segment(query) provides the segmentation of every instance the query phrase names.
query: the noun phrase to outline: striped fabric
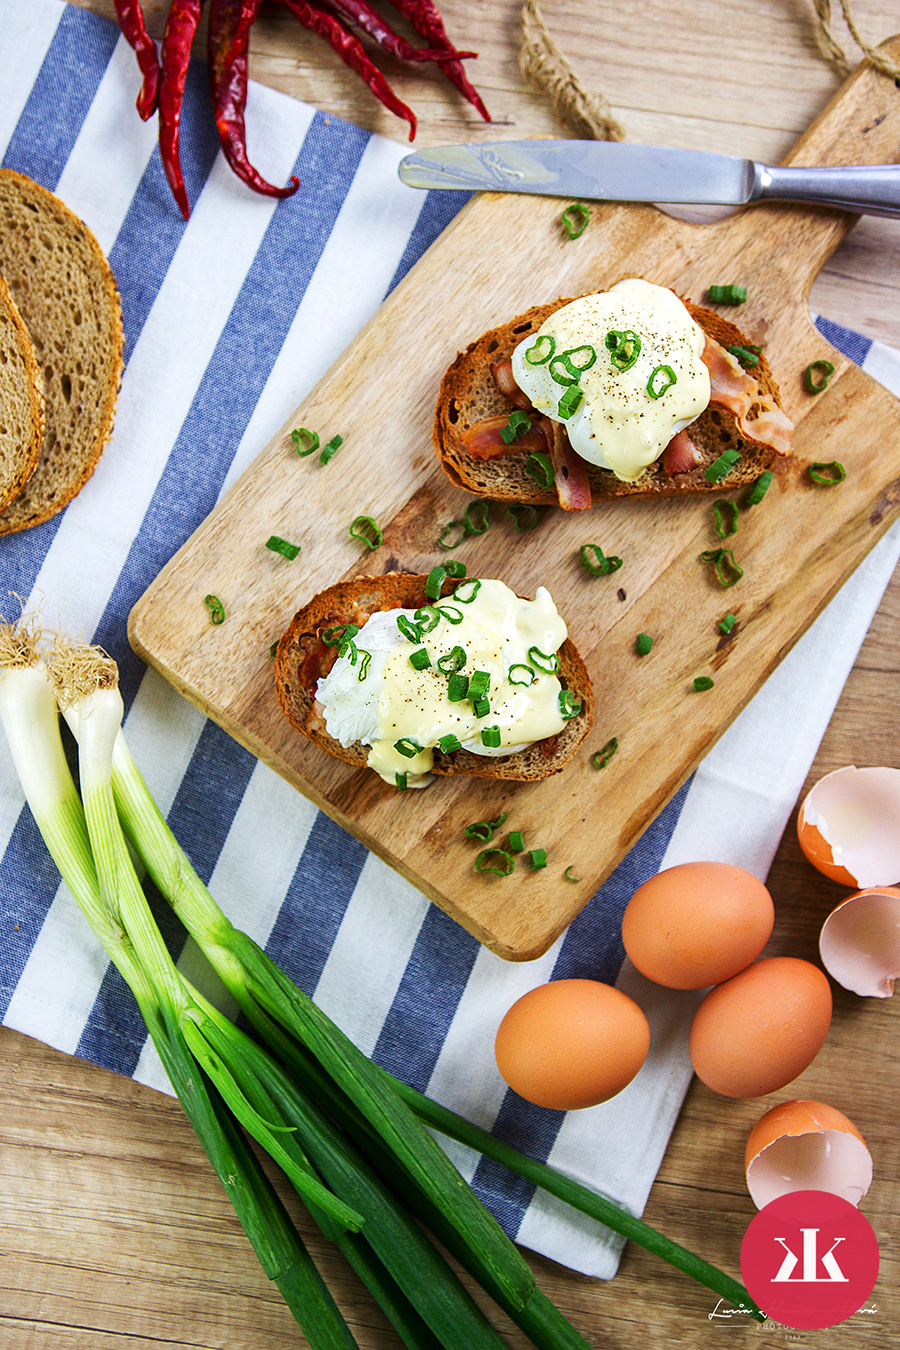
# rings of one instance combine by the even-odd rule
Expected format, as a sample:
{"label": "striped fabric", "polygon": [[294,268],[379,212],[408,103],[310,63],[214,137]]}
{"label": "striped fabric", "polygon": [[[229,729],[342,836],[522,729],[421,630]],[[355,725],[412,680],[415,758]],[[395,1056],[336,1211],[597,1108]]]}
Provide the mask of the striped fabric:
{"label": "striped fabric", "polygon": [[[420,194],[399,184],[395,167],[405,149],[262,87],[252,86],[248,110],[251,158],[274,183],[294,174],[315,187],[276,205],[241,186],[218,156],[201,64],[191,67],[183,116],[185,177],[193,211],[187,225],[173,206],[155,145],[155,121],[143,125],[134,113],[136,62],[113,24],[56,0],[0,0],[0,145],[4,166],[25,172],[62,197],[90,225],[110,259],[122,292],[127,358],[113,439],[90,483],[64,513],[42,527],[0,540],[3,590],[41,605],[47,621],[102,644],[120,664],[131,748],[172,827],[228,915],[266,948],[366,1052],[391,1070],[521,1147],[640,1212],[691,1076],[684,1036],[696,999],[651,988],[622,960],[620,914],[636,886],[661,866],[701,857],[736,860],[763,877],[838,695],[900,550],[897,531],[885,539],[550,953],[526,966],[501,962],[139,663],[128,646],[125,621],[133,603],[461,205],[458,195]],[[36,834],[3,743],[0,747],[0,1009],[4,1024],[165,1091],[167,1085],[128,991],[95,944]],[[620,983],[644,1005],[655,1033],[650,1058],[635,1082],[610,1104],[568,1115],[531,1107],[504,1089],[492,1059],[493,1030],[517,996],[551,977],[586,976]],[[621,1244],[476,1156],[452,1145],[452,1156],[512,1237],[576,1269],[605,1278],[615,1273]],[[822,321],[823,331],[876,377],[900,391],[897,354]],[[160,903],[159,916],[183,970],[211,993],[210,975]]]}

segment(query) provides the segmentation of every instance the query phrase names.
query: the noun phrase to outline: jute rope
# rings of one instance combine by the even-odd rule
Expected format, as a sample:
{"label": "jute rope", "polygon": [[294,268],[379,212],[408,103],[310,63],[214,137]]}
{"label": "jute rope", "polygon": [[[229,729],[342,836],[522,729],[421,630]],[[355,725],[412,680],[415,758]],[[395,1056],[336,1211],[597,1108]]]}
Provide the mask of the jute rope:
{"label": "jute rope", "polygon": [[[575,71],[550,34],[537,0],[524,0],[522,15],[522,43],[520,53],[520,68],[527,79],[540,91],[550,98],[560,122],[579,138],[622,141],[626,130],[614,117],[610,104],[602,95],[593,95],[586,90]],[[816,13],[815,37],[821,53],[845,74],[852,70],[851,62],[835,37],[831,27],[831,0],[813,0]],[[850,7],[850,0],[840,0],[841,11],[846,25],[854,40],[876,68],[891,78],[900,79],[900,65],[865,42],[859,32]]]}

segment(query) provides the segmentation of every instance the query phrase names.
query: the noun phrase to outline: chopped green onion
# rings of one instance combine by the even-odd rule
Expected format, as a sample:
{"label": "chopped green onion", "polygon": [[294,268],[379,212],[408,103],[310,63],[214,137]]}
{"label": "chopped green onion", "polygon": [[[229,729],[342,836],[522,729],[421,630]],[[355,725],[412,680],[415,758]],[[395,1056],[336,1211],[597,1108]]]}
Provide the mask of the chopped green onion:
{"label": "chopped green onion", "polygon": [[512,503],[507,509],[506,513],[515,523],[517,531],[527,532],[535,528],[540,522],[541,516],[536,507],[526,503]]}
{"label": "chopped green onion", "polygon": [[[535,671],[531,666],[517,663],[510,666],[507,675],[508,682],[514,685],[528,687],[534,683],[537,678]],[[528,678],[514,678],[513,672],[523,672]]]}
{"label": "chopped green onion", "polygon": [[418,754],[422,752],[423,747],[414,740],[405,736],[394,743],[394,749],[405,758],[413,758]]}
{"label": "chopped green onion", "polygon": [[573,864],[566,867],[563,875],[565,879],[571,882],[581,882],[583,878],[572,875],[571,874]]}
{"label": "chopped green onion", "polygon": [[677,377],[672,367],[667,364],[662,364],[655,367],[651,374],[646,386],[646,390],[649,396],[655,400],[663,396],[677,381]]}
{"label": "chopped green onion", "polygon": [[454,702],[464,701],[468,696],[468,677],[458,672],[450,673],[447,689],[447,696],[449,701]]}
{"label": "chopped green onion", "polygon": [[571,204],[565,208],[560,217],[561,223],[567,232],[570,240],[578,239],[584,232],[589,222],[590,216],[590,211],[587,205],[579,201]]}
{"label": "chopped green onion", "polygon": [[500,429],[500,435],[505,444],[509,445],[526,434],[531,428],[531,421],[527,414],[520,410],[514,410],[509,416],[506,426]]}
{"label": "chopped green onion", "polygon": [[485,533],[490,528],[489,515],[490,501],[483,499],[479,499],[468,504],[465,509],[463,520],[468,534],[477,535]]}
{"label": "chopped green onion", "polygon": [[483,670],[475,670],[470,677],[469,682],[469,698],[474,701],[481,698],[487,693],[490,683],[490,673]]}
{"label": "chopped green onion", "polygon": [[270,657],[273,658],[277,655],[277,652],[279,644],[279,640],[275,640],[270,646],[269,653]]}
{"label": "chopped green onion", "polygon": [[744,503],[746,507],[751,507],[759,504],[768,490],[773,480],[774,476],[773,471],[765,471],[753,484],[747,494]]}
{"label": "chopped green onion", "polygon": [[501,744],[501,732],[499,726],[483,727],[481,730],[481,741],[484,746],[490,748],[500,748]]}
{"label": "chopped green onion", "polygon": [[709,483],[714,484],[718,482],[732,470],[741,458],[740,452],[732,447],[722,453],[719,457],[704,470],[704,476]]}
{"label": "chopped green onion", "polygon": [[653,644],[653,638],[647,634],[642,632],[638,636],[635,643],[635,650],[637,655],[642,657],[646,655],[651,651]]}
{"label": "chopped green onion", "polygon": [[581,373],[570,361],[566,353],[554,355],[549,364],[549,372],[553,380],[562,386],[571,387],[577,385]]}
{"label": "chopped green onion", "polygon": [[349,528],[349,536],[364,543],[371,550],[375,550],[383,541],[383,532],[373,517],[366,515],[360,515],[355,518]]}
{"label": "chopped green onion", "polygon": [[304,428],[298,428],[291,431],[291,436],[295,443],[297,454],[302,457],[312,454],[319,448],[320,442],[318,433]]}
{"label": "chopped green onion", "polygon": [[[492,847],[481,851],[477,856],[475,862],[475,870],[479,872],[489,872],[502,876],[509,876],[514,870],[514,860],[506,851],[496,847]],[[497,859],[496,865],[491,859]]]}
{"label": "chopped green onion", "polygon": [[447,575],[447,570],[442,566],[435,566],[428,574],[425,585],[425,593],[428,599],[435,601],[439,599],[443,583]]}
{"label": "chopped green onion", "polygon": [[326,444],[319,457],[322,464],[327,464],[343,443],[343,437],[340,435],[336,435]]}
{"label": "chopped green onion", "polygon": [[443,754],[451,754],[459,751],[462,747],[460,740],[456,735],[451,733],[443,736],[437,741],[437,747]]}
{"label": "chopped green onion", "polygon": [[325,645],[340,647],[344,641],[354,638],[360,630],[359,624],[351,623],[345,623],[323,630],[321,636]]}
{"label": "chopped green onion", "polygon": [[583,401],[583,392],[579,385],[573,385],[565,391],[558,402],[558,413],[561,418],[567,419],[575,413]]}
{"label": "chopped green onion", "polygon": [[266,542],[266,547],[271,550],[280,554],[289,560],[295,559],[301,551],[301,546],[293,544],[278,536],[272,535]]}
{"label": "chopped green onion", "polygon": [[528,660],[535,669],[546,674],[558,674],[560,669],[559,656],[555,653],[544,653],[535,645],[528,649]]}
{"label": "chopped green onion", "polygon": [[371,653],[364,649],[357,649],[357,653],[361,659],[360,670],[358,677],[358,682],[364,681],[367,677],[369,665],[371,661]]}
{"label": "chopped green onion", "polygon": [[395,772],[395,784],[397,789],[403,791],[408,790],[408,774],[405,772]]}
{"label": "chopped green onion", "polygon": [[463,612],[454,606],[448,604],[444,604],[439,607],[439,614],[451,624],[455,626],[459,624],[463,621]]}
{"label": "chopped green onion", "polygon": [[839,462],[835,460],[830,462],[815,462],[810,465],[807,472],[812,481],[822,486],[835,486],[846,478],[846,468]]}
{"label": "chopped green onion", "polygon": [[708,290],[708,298],[713,303],[735,305],[745,303],[747,296],[747,291],[745,287],[735,284],[725,284],[723,285],[711,285]]}
{"label": "chopped green onion", "polygon": [[[449,522],[445,525],[437,542],[439,547],[448,550],[454,549],[460,545],[468,532],[465,520],[457,519]],[[450,534],[454,527],[458,527],[460,531],[459,537],[454,539]]]}
{"label": "chopped green onion", "polygon": [[743,570],[735,560],[733,550],[720,548],[719,549],[704,551],[700,556],[701,561],[713,563],[715,568],[718,580],[725,587],[730,587],[737,583],[743,575]]}
{"label": "chopped green onion", "polygon": [[612,737],[602,748],[594,753],[591,757],[591,762],[596,769],[603,769],[609,762],[618,750],[619,743],[617,737]]}
{"label": "chopped green onion", "polygon": [[413,651],[409,657],[409,664],[415,669],[420,671],[430,667],[431,663],[429,653],[424,646]]}
{"label": "chopped green onion", "polygon": [[224,622],[225,616],[224,606],[218,597],[210,594],[205,597],[204,602],[206,606],[210,611],[210,620],[213,625],[219,625]]}
{"label": "chopped green onion", "polygon": [[745,345],[735,344],[726,347],[726,350],[736,358],[742,367],[747,368],[758,366],[761,349],[750,344]]}
{"label": "chopped green onion", "polygon": [[584,344],[578,347],[569,349],[562,353],[561,359],[565,361],[568,367],[580,374],[590,369],[595,363],[597,359],[597,352],[591,344]]}
{"label": "chopped green onion", "polygon": [[434,630],[441,621],[441,611],[436,605],[427,605],[414,610],[414,620],[423,635]]}
{"label": "chopped green onion", "polygon": [[695,691],[700,692],[706,691],[714,687],[714,680],[708,676],[697,676],[693,682],[693,687]]}
{"label": "chopped green onion", "polygon": [[622,558],[615,556],[605,556],[601,547],[597,544],[589,543],[581,546],[579,552],[580,560],[587,571],[593,576],[606,575],[616,570],[622,566]]}
{"label": "chopped green onion", "polygon": [[489,842],[493,837],[494,831],[499,828],[505,823],[507,816],[506,812],[502,812],[495,821],[481,821],[475,822],[465,827],[464,832],[465,836],[470,839],[476,839],[482,842]]}
{"label": "chopped green onion", "polygon": [[803,378],[806,389],[813,394],[822,392],[827,386],[835,368],[832,362],[822,359],[810,363],[804,371]]}
{"label": "chopped green onion", "polygon": [[642,346],[640,337],[632,330],[611,330],[606,334],[605,343],[612,363],[619,372],[625,372],[635,364],[640,354]]}
{"label": "chopped green onion", "polygon": [[407,615],[402,614],[397,617],[397,627],[402,636],[411,642],[417,644],[422,642],[422,630],[421,626],[410,621]]}
{"label": "chopped green onion", "polygon": [[443,565],[447,575],[455,579],[465,578],[467,571],[467,565],[460,560],[454,560],[450,559]]}
{"label": "chopped green onion", "polygon": [[558,704],[560,713],[564,720],[570,720],[576,717],[580,714],[582,707],[581,702],[575,698],[571,691],[567,689],[562,689],[558,696]]}
{"label": "chopped green onion", "polygon": [[356,645],[349,637],[338,646],[338,658],[346,658],[349,653],[350,664],[355,666],[359,654]]}
{"label": "chopped green onion", "polygon": [[480,697],[473,700],[473,707],[475,716],[480,718],[488,716],[491,710],[489,699],[485,697]]}
{"label": "chopped green onion", "polygon": [[462,647],[457,645],[452,648],[450,652],[440,656],[436,662],[437,669],[444,674],[450,675],[460,670],[466,662],[466,652]]}
{"label": "chopped green onion", "polygon": [[536,339],[535,343],[525,351],[525,359],[529,364],[538,365],[547,363],[554,354],[556,345],[554,336],[547,334],[541,334]]}
{"label": "chopped green onion", "polygon": [[453,599],[464,604],[468,604],[473,602],[481,586],[481,581],[477,578],[465,578],[455,589],[453,593]]}
{"label": "chopped green onion", "polygon": [[[740,512],[737,503],[726,499],[716,500],[713,507],[715,531],[719,538],[731,537],[737,533],[738,521]],[[730,515],[730,519],[726,522],[725,517],[726,512]]]}
{"label": "chopped green onion", "polygon": [[509,852],[520,852],[524,851],[524,836],[522,831],[511,831],[508,837],[507,844],[507,848]]}
{"label": "chopped green onion", "polygon": [[720,632],[725,635],[729,635],[736,623],[736,617],[733,613],[729,612],[719,622],[717,626]]}
{"label": "chopped green onion", "polygon": [[529,851],[528,856],[530,860],[532,870],[539,870],[547,867],[547,854],[545,849],[541,848],[537,848]]}

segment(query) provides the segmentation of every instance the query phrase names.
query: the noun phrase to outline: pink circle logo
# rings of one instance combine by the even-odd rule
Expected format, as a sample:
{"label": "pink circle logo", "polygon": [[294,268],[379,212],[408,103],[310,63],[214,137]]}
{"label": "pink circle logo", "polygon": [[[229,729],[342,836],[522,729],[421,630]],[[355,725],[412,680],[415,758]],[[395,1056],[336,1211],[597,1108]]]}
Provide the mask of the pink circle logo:
{"label": "pink circle logo", "polygon": [[878,1244],[870,1224],[853,1204],[829,1192],[808,1190],[785,1194],[766,1205],[752,1220],[742,1241],[740,1260],[742,1276],[749,1293],[767,1315],[780,1324],[794,1328],[810,1329],[832,1327],[859,1311],[872,1291],[879,1271]]}

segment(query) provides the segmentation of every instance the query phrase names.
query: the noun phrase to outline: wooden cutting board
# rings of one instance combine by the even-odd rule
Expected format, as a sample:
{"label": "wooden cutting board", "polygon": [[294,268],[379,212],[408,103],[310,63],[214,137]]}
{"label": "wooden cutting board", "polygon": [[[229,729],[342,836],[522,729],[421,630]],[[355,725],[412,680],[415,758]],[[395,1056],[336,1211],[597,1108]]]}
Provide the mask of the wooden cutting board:
{"label": "wooden cutting board", "polygon": [[[465,207],[135,606],[128,629],[134,649],[175,687],[503,958],[521,961],[539,956],[567,926],[892,521],[900,509],[900,403],[831,347],[811,324],[807,302],[812,280],[857,218],[846,213],[781,204],[750,207],[710,226],[675,220],[650,205],[593,205],[589,229],[575,242],[560,234],[561,200],[484,193]],[[581,514],[549,510],[536,530],[521,534],[495,503],[490,530],[454,551],[474,576],[498,576],[522,594],[548,585],[590,670],[598,708],[593,733],[563,773],[536,785],[453,779],[401,796],[367,770],[355,770],[318,752],[288,726],[275,700],[270,648],[300,604],[337,579],[391,570],[426,571],[447,557],[436,545],[443,526],[471,501],[436,468],[430,430],[439,379],[457,350],[481,332],[538,302],[605,288],[626,275],[646,277],[701,302],[710,283],[739,282],[749,291],[736,319],[751,339],[764,343],[796,430],[794,450],[761,505],[742,513],[735,539],[716,539],[711,495],[691,500],[614,502]],[[887,163],[900,159],[900,96],[894,82],[862,63],[784,162],[798,164]],[[549,866],[533,873],[521,862],[510,879],[474,873],[475,845],[463,838],[464,825],[505,812],[529,845],[546,847]],[[344,444],[329,466],[296,455],[289,431],[298,425],[344,435]],[[744,576],[727,590],[699,554],[724,542],[733,548]],[[617,573],[594,579],[582,569],[577,551],[587,541],[624,560]],[[383,546],[371,553],[347,537],[348,524],[363,511],[384,528]],[[848,469],[839,487],[817,487],[805,472],[811,462],[837,459]],[[822,394],[805,392],[801,372],[819,358],[832,361],[836,371]],[[293,563],[264,547],[272,532],[303,546]],[[615,735],[620,748],[606,768],[594,768],[590,755]],[[228,620],[214,627],[203,600],[211,591],[224,599]],[[640,631],[655,637],[651,656],[637,658],[633,642]],[[715,687],[701,695],[692,688],[697,675],[712,675]],[[738,619],[728,638],[716,626],[728,610]]]}

